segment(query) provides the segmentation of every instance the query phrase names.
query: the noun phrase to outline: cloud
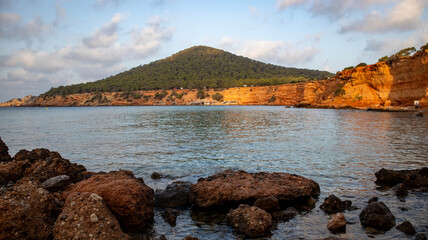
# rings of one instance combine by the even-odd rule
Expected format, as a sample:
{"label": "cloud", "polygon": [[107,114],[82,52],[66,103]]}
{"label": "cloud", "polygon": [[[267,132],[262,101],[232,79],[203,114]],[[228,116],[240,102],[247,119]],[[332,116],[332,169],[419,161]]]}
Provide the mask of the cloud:
{"label": "cloud", "polygon": [[258,9],[255,7],[250,5],[249,7],[248,7],[250,12],[254,14],[257,14],[258,13]]}
{"label": "cloud", "polygon": [[342,25],[340,31],[341,33],[352,32],[357,32],[380,33],[392,31],[406,31],[413,30],[417,28],[421,22],[421,16],[424,9],[428,4],[425,0],[402,0],[395,5],[393,9],[385,14],[383,14],[377,11],[372,11],[370,14],[366,15],[364,19],[355,21]]}
{"label": "cloud", "polygon": [[118,6],[124,2],[124,0],[96,0],[96,1],[93,6],[96,8],[103,8],[109,6],[117,7]]}
{"label": "cloud", "polygon": [[19,14],[11,13],[0,13],[0,38],[15,39],[20,40],[31,41],[35,39],[41,40],[44,34],[52,30],[52,26],[46,23],[42,20],[41,16],[35,16],[32,20],[25,24],[21,24],[21,17]]}
{"label": "cloud", "polygon": [[305,0],[277,0],[276,2],[279,9],[282,10],[283,10],[290,7],[302,5],[307,3],[311,1]]}
{"label": "cloud", "polygon": [[122,21],[123,17],[123,15],[119,13],[116,13],[113,17],[108,24],[106,24],[101,28],[97,29],[92,35],[92,36],[85,38],[82,40],[85,45],[90,48],[94,48],[107,47],[111,46],[118,38],[118,26],[121,21]]}

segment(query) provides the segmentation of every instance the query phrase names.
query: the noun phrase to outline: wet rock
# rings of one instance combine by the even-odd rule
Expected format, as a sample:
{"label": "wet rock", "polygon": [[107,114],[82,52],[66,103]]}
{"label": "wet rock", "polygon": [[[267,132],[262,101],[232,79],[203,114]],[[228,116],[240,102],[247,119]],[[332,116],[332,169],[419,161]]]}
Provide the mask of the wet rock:
{"label": "wet rock", "polygon": [[242,204],[236,209],[231,209],[227,215],[227,220],[230,225],[237,231],[246,235],[250,237],[260,237],[265,235],[269,233],[270,229],[272,226],[272,218],[270,214],[263,210],[257,207],[245,205],[246,204]]}
{"label": "wet rock", "polygon": [[404,197],[408,195],[408,192],[405,184],[401,183],[400,183],[396,185],[394,189],[395,193],[396,196],[399,197]]}
{"label": "wet rock", "polygon": [[235,204],[239,203],[252,202],[256,199],[260,199],[270,196],[274,196],[280,201],[289,201],[306,200],[311,197],[317,197],[320,192],[319,185],[314,181],[297,175],[285,173],[266,173],[262,172],[256,173],[248,173],[244,171],[228,172],[217,174],[202,180],[192,186],[191,191],[193,203],[198,207],[203,207],[226,206],[230,204]]}
{"label": "wet rock", "polygon": [[12,159],[8,152],[8,148],[6,144],[2,141],[1,136],[0,138],[0,162],[7,162],[11,160]]}
{"label": "wet rock", "polygon": [[326,237],[328,238],[318,239],[321,240],[346,240],[348,239],[336,237]]}
{"label": "wet rock", "polygon": [[416,233],[415,240],[426,240],[427,239],[425,234],[421,233],[418,233],[417,235]]}
{"label": "wet rock", "polygon": [[70,184],[70,177],[66,175],[60,175],[55,177],[54,177],[47,180],[42,183],[43,188],[51,192],[56,192],[63,189]]}
{"label": "wet rock", "polygon": [[176,224],[176,220],[179,213],[178,211],[170,208],[166,208],[161,214],[162,218],[171,226],[175,226]]}
{"label": "wet rock", "polygon": [[378,202],[379,198],[377,197],[372,197],[372,198],[368,200],[368,204],[375,202]]}
{"label": "wet rock", "polygon": [[161,174],[157,172],[153,172],[151,175],[151,178],[155,180],[163,178],[162,177],[162,175]]}
{"label": "wet rock", "polygon": [[56,221],[54,231],[54,239],[58,240],[79,239],[130,239],[130,237],[122,231],[118,222],[103,201],[102,197],[94,193],[84,192],[80,193],[75,193],[67,198],[62,212]]}
{"label": "wet rock", "polygon": [[53,195],[41,187],[40,183],[29,181],[18,181],[12,190],[11,189],[0,196],[0,239],[50,239],[52,235],[52,227],[57,217],[59,209],[57,209]]}
{"label": "wet rock", "polygon": [[68,195],[72,195],[79,192],[90,192],[95,193],[102,197],[104,201],[119,222],[122,228],[126,231],[138,231],[152,222],[153,222],[153,207],[154,203],[153,190],[142,182],[141,180],[136,179],[131,171],[120,170],[122,171],[113,171],[107,174],[101,174],[95,175],[90,178],[69,186],[62,194],[64,199],[66,199]]}
{"label": "wet rock", "polygon": [[352,202],[350,201],[341,201],[340,198],[339,198],[334,195],[331,195],[324,199],[323,205],[322,203],[320,207],[325,212],[328,214],[332,214],[345,211],[346,210],[352,210],[352,206],[351,208]]}
{"label": "wet rock", "polygon": [[192,183],[188,182],[177,181],[172,183],[168,185],[167,186],[165,190],[158,192],[155,193],[155,205],[159,207],[185,207],[190,205],[191,198],[190,197],[190,189],[192,185]]}
{"label": "wet rock", "polygon": [[428,166],[423,168],[414,170],[387,170],[383,168],[379,171],[375,173],[377,179],[375,183],[381,186],[387,186],[391,187],[396,185],[400,183],[404,183],[408,188],[428,187]]}
{"label": "wet rock", "polygon": [[423,117],[424,115],[422,111],[419,111],[419,112],[414,115],[414,116],[419,117]]}
{"label": "wet rock", "polygon": [[327,226],[328,229],[333,232],[346,232],[346,220],[343,214],[341,213],[336,213],[328,223]]}
{"label": "wet rock", "polygon": [[287,221],[295,217],[298,213],[298,211],[292,207],[290,207],[285,210],[280,211],[276,211],[271,214],[274,220],[275,219],[277,221]]}
{"label": "wet rock", "polygon": [[279,202],[277,198],[273,196],[268,196],[268,197],[256,200],[253,205],[254,206],[258,207],[268,212],[279,210],[280,208]]}
{"label": "wet rock", "polygon": [[186,237],[182,239],[184,240],[199,240],[199,238],[191,236],[186,236]]}
{"label": "wet rock", "polygon": [[404,221],[404,222],[400,224],[395,228],[402,232],[409,235],[415,235],[416,233],[416,231],[413,226],[409,221]]}
{"label": "wet rock", "polygon": [[375,229],[382,230],[388,230],[394,226],[395,226],[395,218],[392,214],[388,207],[382,202],[373,202],[367,206],[363,209],[359,216],[360,221],[363,227],[371,227]]}

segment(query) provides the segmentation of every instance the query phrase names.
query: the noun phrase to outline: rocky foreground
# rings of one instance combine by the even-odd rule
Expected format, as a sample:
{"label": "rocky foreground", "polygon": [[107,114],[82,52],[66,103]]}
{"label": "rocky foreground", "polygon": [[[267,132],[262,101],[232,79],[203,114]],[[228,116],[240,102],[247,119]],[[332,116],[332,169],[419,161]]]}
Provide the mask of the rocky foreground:
{"label": "rocky foreground", "polygon": [[[154,207],[159,208],[165,221],[174,226],[180,209],[192,207],[196,209],[208,209],[227,212],[227,223],[239,234],[250,238],[268,236],[278,222],[285,221],[313,209],[320,193],[320,187],[315,181],[296,175],[285,173],[250,173],[243,171],[230,171],[199,179],[195,185],[189,182],[173,182],[164,190],[156,192],[145,184],[143,178],[136,178],[131,171],[88,172],[84,166],[72,163],[57,153],[46,149],[22,150],[12,158],[8,153],[8,147],[0,140],[0,239],[166,239],[164,235],[158,236],[148,231],[154,220]],[[394,216],[385,204],[373,197],[359,214],[361,226],[386,232],[394,226],[404,234],[415,235],[416,239],[426,239],[424,234],[416,232],[411,222],[407,221],[397,225]],[[395,171],[383,169],[376,173],[377,183],[382,186],[393,186],[397,196],[406,196],[408,189],[427,191],[428,185],[428,168],[415,170]],[[320,207],[331,219],[326,226],[332,234],[346,232],[346,220],[342,212],[357,210],[350,201],[344,201],[333,195],[329,195]],[[152,178],[162,177],[158,174],[153,174]],[[198,239],[189,235],[186,239]],[[329,237],[324,239],[341,239],[334,237]]]}

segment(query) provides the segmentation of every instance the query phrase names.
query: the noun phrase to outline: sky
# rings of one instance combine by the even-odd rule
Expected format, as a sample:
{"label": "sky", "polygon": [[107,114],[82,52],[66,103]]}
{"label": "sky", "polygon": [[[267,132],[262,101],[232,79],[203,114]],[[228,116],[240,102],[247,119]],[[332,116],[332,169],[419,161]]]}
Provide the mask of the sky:
{"label": "sky", "polygon": [[214,0],[31,0],[0,0],[0,102],[29,95],[38,95],[54,87],[98,80],[153,61],[167,57],[181,50],[198,45],[205,45],[257,60],[282,66],[326,70],[334,73],[348,66],[354,66],[362,62],[369,64],[375,63],[381,56],[390,55],[406,47],[418,48],[428,42],[428,0]]}

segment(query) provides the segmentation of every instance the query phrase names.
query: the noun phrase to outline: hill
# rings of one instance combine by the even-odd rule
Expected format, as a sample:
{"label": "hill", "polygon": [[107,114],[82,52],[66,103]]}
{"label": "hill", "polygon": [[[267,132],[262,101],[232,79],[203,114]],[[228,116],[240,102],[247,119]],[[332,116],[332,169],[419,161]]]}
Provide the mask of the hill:
{"label": "hill", "polygon": [[257,61],[221,50],[204,46],[197,46],[181,51],[167,58],[150,63],[145,65],[136,67],[129,70],[107,78],[92,82],[52,88],[41,96],[67,95],[79,93],[102,92],[126,92],[142,90],[172,89],[177,88],[193,89],[206,87],[209,88],[225,88],[248,85],[263,86],[300,82],[310,80],[317,80],[333,76],[330,72],[323,71],[282,67]]}

